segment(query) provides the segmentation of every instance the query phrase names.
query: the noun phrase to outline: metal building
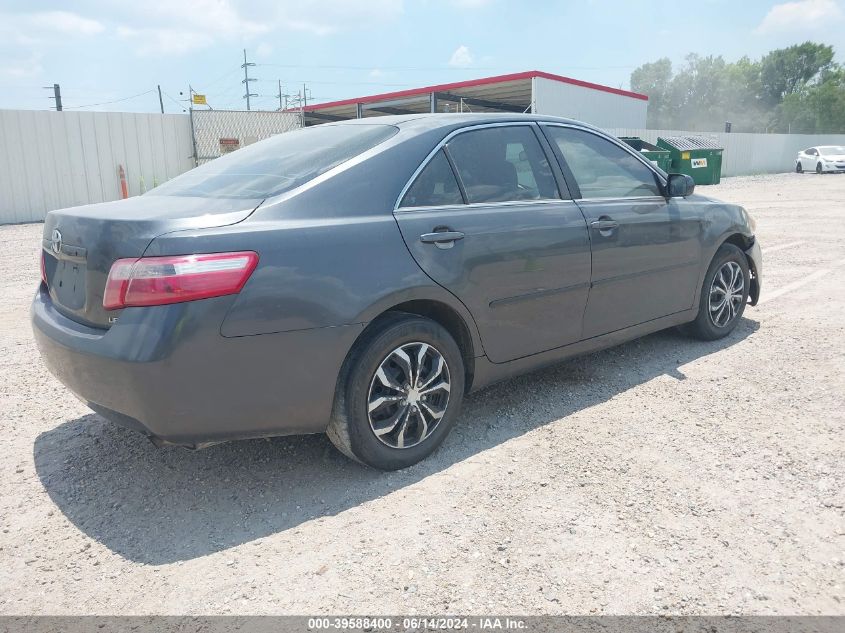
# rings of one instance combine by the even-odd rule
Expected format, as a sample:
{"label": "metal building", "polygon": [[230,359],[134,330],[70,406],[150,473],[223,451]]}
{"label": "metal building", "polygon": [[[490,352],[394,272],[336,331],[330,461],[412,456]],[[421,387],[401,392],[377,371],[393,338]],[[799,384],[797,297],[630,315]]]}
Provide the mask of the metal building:
{"label": "metal building", "polygon": [[306,106],[302,108],[305,125],[388,114],[407,114],[429,112],[530,112],[571,118],[607,128],[645,128],[648,99],[645,95],[535,70],[524,72],[424,87]]}

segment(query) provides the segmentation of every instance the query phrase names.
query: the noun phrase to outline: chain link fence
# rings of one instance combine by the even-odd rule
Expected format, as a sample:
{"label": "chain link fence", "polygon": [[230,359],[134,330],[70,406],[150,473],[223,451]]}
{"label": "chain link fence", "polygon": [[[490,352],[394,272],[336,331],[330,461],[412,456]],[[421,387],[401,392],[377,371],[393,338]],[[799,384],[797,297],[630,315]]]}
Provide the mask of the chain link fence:
{"label": "chain link fence", "polygon": [[301,113],[262,111],[231,111],[209,110],[191,110],[191,120],[196,158],[198,165],[245,146],[272,136],[302,128]]}

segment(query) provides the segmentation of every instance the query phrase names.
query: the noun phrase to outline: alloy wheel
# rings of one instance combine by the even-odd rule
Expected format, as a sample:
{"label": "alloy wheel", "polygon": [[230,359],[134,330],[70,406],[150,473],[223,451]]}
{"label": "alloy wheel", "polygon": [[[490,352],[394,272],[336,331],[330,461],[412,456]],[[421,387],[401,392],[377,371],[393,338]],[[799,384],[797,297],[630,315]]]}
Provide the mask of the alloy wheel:
{"label": "alloy wheel", "polygon": [[720,267],[712,282],[709,295],[709,312],[712,323],[719,328],[725,327],[732,322],[738,313],[744,299],[745,280],[743,272],[738,263],[734,261],[728,261]]}
{"label": "alloy wheel", "polygon": [[444,357],[433,345],[421,342],[411,342],[396,348],[383,359],[371,381],[367,402],[369,423],[373,432],[381,442],[393,448],[406,449],[421,443],[431,435],[445,414],[449,402],[451,382],[449,369]]}

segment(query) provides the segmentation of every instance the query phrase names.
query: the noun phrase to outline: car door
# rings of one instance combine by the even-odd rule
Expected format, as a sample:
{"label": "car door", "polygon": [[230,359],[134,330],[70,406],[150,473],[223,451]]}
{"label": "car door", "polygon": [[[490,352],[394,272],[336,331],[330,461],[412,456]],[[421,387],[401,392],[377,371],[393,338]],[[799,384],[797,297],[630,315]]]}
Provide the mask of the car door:
{"label": "car door", "polygon": [[809,148],[803,153],[802,157],[802,169],[807,170],[814,170],[816,167],[818,152],[815,148]]}
{"label": "car door", "polygon": [[561,197],[560,186],[565,187],[547,145],[533,122],[476,126],[453,132],[420,168],[400,198],[395,216],[408,248],[422,269],[436,282],[450,291],[468,307],[476,322],[487,357],[496,364],[579,341],[590,280],[590,252],[586,221],[578,206],[566,195]]}
{"label": "car door", "polygon": [[702,227],[699,207],[682,199],[664,198],[661,178],[646,161],[621,144],[590,130],[569,126],[549,124],[542,126],[557,153],[571,190],[588,223],[592,249],[591,287],[584,317],[583,336],[588,338],[608,333],[689,309],[693,306],[697,292],[702,253],[701,245]]}

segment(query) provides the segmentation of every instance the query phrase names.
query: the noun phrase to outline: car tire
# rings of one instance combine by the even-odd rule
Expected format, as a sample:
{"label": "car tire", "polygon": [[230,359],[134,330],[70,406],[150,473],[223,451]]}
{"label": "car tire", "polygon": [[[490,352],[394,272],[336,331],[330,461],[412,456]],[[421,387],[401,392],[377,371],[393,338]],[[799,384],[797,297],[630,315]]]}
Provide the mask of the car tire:
{"label": "car tire", "polygon": [[331,419],[327,431],[329,438],[338,449],[352,459],[377,469],[394,470],[408,467],[426,458],[438,448],[450,431],[460,410],[464,393],[465,373],[461,350],[451,335],[438,323],[420,316],[397,312],[392,312],[373,323],[352,349],[340,373]]}
{"label": "car tire", "polygon": [[796,164],[796,168],[795,169],[796,173],[800,174],[803,173],[803,167],[800,161],[799,160]]}
{"label": "car tire", "polygon": [[[735,245],[726,243],[719,248],[712,261],[705,276],[701,291],[698,314],[695,320],[688,324],[684,329],[686,333],[698,339],[711,341],[725,337],[733,331],[743,315],[750,289],[750,272],[745,254]],[[741,279],[736,277],[741,274]]]}
{"label": "car tire", "polygon": [[816,166],[816,173],[819,174],[823,174],[823,167],[821,162],[818,162]]}

